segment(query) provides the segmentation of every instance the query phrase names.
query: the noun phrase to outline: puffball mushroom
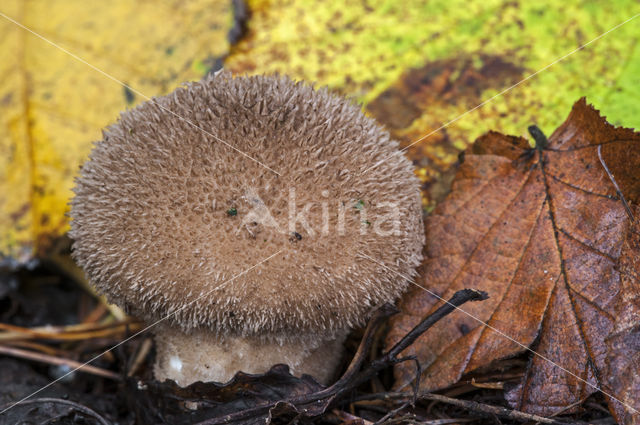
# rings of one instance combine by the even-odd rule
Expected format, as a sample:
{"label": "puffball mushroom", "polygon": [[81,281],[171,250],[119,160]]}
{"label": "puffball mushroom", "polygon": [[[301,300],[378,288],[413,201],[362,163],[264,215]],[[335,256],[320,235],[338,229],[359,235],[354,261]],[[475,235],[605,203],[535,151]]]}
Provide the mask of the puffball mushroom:
{"label": "puffball mushroom", "polygon": [[[74,257],[98,291],[129,313],[156,324],[153,329],[157,348],[155,375],[158,380],[171,379],[184,386],[197,381],[228,381],[237,372],[262,373],[278,362],[288,364],[294,374],[308,373],[327,383],[341,357],[343,339],[350,328],[362,325],[375,305],[396,300],[409,283],[398,274],[412,277],[422,257],[423,229],[419,183],[413,173],[412,164],[399,152],[397,143],[356,105],[323,89],[316,89],[285,77],[264,76],[236,77],[223,73],[189,84],[122,113],[118,121],[106,129],[77,178],[70,214]],[[366,256],[396,270],[390,271]]]}

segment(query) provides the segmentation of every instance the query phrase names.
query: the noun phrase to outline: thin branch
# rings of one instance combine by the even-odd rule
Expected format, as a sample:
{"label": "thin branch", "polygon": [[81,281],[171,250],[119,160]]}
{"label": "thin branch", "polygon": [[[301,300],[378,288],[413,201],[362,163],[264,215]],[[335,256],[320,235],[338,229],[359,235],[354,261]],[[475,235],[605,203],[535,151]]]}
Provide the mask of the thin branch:
{"label": "thin branch", "polygon": [[488,415],[495,415],[502,418],[516,420],[524,422],[531,421],[546,424],[561,424],[562,422],[544,417],[502,407],[490,405],[468,400],[464,400],[452,398],[437,394],[425,393],[421,393],[418,398],[429,400],[442,402],[469,410],[475,412],[482,413]]}
{"label": "thin branch", "polygon": [[[558,425],[567,423],[561,421],[506,408],[504,407],[485,404],[473,401],[453,398],[442,395],[425,392],[418,393],[418,400],[430,400],[444,403],[458,407],[477,413],[485,415],[494,415],[502,418],[514,420],[522,422],[529,422],[531,421],[544,424]],[[356,398],[356,402],[362,400],[401,400],[410,399],[414,396],[412,392],[387,392],[389,393],[368,394],[362,395]]]}
{"label": "thin branch", "polygon": [[469,301],[480,301],[488,299],[487,292],[470,289],[464,289],[455,293],[450,300],[440,307],[432,314],[427,317],[415,327],[391,348],[388,353],[383,356],[383,358],[395,358],[408,347],[414,343],[416,339],[437,322],[461,305]]}
{"label": "thin branch", "polygon": [[[93,418],[97,421],[102,425],[110,425],[112,424],[95,411],[88,407],[72,401],[56,398],[35,398],[37,399],[32,399],[21,402],[21,406],[33,404],[46,403],[51,403],[62,404],[70,406],[75,410]],[[1,410],[11,405],[13,403],[8,403],[7,405],[3,406],[0,409]]]}
{"label": "thin branch", "polygon": [[599,144],[597,150],[598,157],[600,162],[609,178],[613,184],[615,188],[619,198],[621,199],[625,209],[631,221],[634,222],[634,216],[629,205],[626,200],[615,178],[609,169],[602,156],[601,152],[602,144]]}
{"label": "thin branch", "polygon": [[121,376],[114,372],[93,366],[88,365],[69,359],[62,358],[54,356],[2,345],[0,345],[0,354],[8,355],[19,358],[26,359],[59,366],[68,366],[72,369],[78,368],[79,371],[99,376],[105,378],[116,380],[121,380]]}

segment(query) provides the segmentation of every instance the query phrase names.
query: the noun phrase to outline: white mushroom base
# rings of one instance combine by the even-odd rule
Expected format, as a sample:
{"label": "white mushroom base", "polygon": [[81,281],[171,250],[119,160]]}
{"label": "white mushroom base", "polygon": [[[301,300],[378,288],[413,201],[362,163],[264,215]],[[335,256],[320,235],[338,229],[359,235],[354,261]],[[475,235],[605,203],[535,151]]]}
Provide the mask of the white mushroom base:
{"label": "white mushroom base", "polygon": [[310,374],[322,384],[328,384],[333,376],[343,353],[343,344],[346,337],[346,331],[334,339],[311,338],[281,343],[254,337],[227,337],[221,339],[204,330],[198,330],[188,333],[176,327],[160,324],[155,331],[156,351],[156,361],[154,369],[155,378],[160,381],[171,379],[181,386],[186,386],[194,382],[203,381],[227,382],[239,371],[254,374],[267,372],[274,364],[282,363],[287,364],[294,375]]}

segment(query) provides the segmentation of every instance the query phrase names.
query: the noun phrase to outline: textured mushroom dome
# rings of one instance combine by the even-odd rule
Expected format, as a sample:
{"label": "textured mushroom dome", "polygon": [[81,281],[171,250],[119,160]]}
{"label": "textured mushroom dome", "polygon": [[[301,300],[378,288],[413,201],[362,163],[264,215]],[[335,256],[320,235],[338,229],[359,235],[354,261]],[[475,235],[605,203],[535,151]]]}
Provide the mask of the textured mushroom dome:
{"label": "textured mushroom dome", "polygon": [[285,337],[312,332],[329,334],[363,323],[372,306],[397,299],[409,282],[398,275],[413,277],[422,257],[423,230],[419,184],[408,161],[398,150],[398,144],[357,106],[333,94],[286,78],[264,76],[236,77],[224,72],[187,85],[121,114],[119,121],[106,129],[78,176],[71,206],[71,236],[74,240],[73,255],[97,290],[135,316],[152,321],[173,313],[169,320],[185,329],[204,327],[231,334]]}

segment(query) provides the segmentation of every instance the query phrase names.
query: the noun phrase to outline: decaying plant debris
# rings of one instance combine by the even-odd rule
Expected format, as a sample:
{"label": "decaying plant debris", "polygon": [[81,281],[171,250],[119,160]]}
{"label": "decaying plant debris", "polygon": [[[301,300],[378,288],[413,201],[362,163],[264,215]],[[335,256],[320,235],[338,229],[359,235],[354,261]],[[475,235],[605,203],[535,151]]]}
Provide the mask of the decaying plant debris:
{"label": "decaying plant debris", "polygon": [[[273,423],[286,423],[296,418],[299,423],[335,424],[340,423],[369,424],[384,419],[381,423],[414,423],[436,419],[443,423],[495,423],[495,417],[520,422],[561,423],[559,419],[547,419],[512,411],[501,400],[502,387],[522,375],[524,360],[515,359],[466,379],[446,392],[437,394],[390,391],[392,356],[381,354],[381,337],[385,334],[386,318],[395,311],[387,305],[370,322],[366,331],[353,333],[347,342],[351,367],[345,362],[343,378],[336,385],[325,388],[309,377],[297,378],[290,374],[285,366],[276,366],[263,375],[253,376],[240,374],[226,386],[198,383],[186,388],[153,381],[150,367],[153,355],[148,337],[142,334],[92,363],[96,370],[109,372],[108,376],[90,369],[76,372],[35,395],[29,403],[15,407],[3,414],[2,423],[69,423],[105,424],[164,423],[169,424],[222,422],[228,413],[239,415],[237,423],[262,423],[269,413],[257,404],[270,406]],[[0,313],[3,322],[18,325],[23,329],[34,328],[44,323],[70,323],[66,325],[49,329],[49,333],[30,336],[28,340],[4,338],[0,347],[17,347],[61,360],[68,359],[84,362],[130,335],[141,325],[128,321],[129,329],[124,328],[104,306],[74,284],[69,277],[49,264],[42,264],[33,270],[1,275]],[[48,364],[44,359],[26,359],[19,355],[0,359],[0,403],[4,409],[20,398],[35,391],[70,369]],[[587,403],[589,413],[571,416],[572,421],[598,418],[612,424],[598,397]],[[85,322],[84,339],[68,338],[78,322]],[[108,335],[100,333],[104,329],[118,329]],[[476,292],[467,292],[465,296],[482,297]],[[407,337],[405,344],[413,342],[415,334]],[[289,398],[289,403],[273,403]],[[295,411],[308,408],[307,414]],[[438,319],[436,314],[426,325]]]}

